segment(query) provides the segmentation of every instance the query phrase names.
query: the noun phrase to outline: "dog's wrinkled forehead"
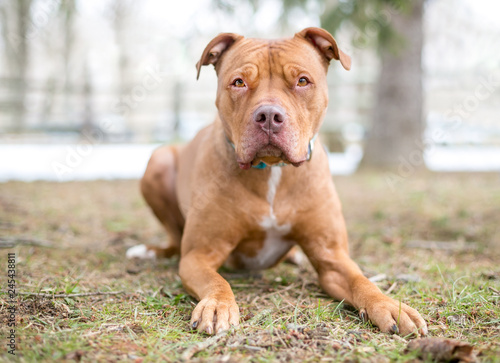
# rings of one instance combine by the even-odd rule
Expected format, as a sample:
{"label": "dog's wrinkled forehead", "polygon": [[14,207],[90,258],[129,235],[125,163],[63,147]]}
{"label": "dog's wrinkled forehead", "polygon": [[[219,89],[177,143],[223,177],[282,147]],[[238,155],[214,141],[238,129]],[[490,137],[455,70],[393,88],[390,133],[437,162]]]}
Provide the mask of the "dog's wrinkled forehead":
{"label": "dog's wrinkled forehead", "polygon": [[252,62],[252,57],[267,56],[270,62],[278,60],[278,62],[296,62],[303,61],[305,65],[309,62],[320,62],[326,71],[331,60],[334,59],[339,61],[346,70],[349,70],[351,66],[351,58],[340,50],[333,36],[323,29],[317,28],[306,28],[290,39],[278,40],[247,39],[240,35],[232,33],[222,33],[210,41],[197,64],[197,78],[199,77],[202,66],[211,64],[215,66],[219,75],[224,64],[231,63],[232,68],[236,65],[232,62]]}
{"label": "dog's wrinkled forehead", "polygon": [[275,76],[280,76],[285,65],[292,64],[305,68],[322,70],[327,71],[327,63],[322,61],[320,54],[316,52],[312,46],[304,42],[297,41],[297,39],[275,40],[247,39],[243,39],[236,43],[226,52],[222,56],[215,68],[219,77],[222,75],[230,75],[231,71],[249,69],[253,67],[259,71],[259,78]]}

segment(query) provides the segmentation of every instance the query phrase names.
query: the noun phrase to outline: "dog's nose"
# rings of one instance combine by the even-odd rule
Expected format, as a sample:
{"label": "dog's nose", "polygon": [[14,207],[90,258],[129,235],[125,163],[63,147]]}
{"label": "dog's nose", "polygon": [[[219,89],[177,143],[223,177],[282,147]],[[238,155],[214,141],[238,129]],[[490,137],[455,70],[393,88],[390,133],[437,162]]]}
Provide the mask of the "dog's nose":
{"label": "dog's nose", "polygon": [[255,123],[259,125],[263,130],[269,133],[278,133],[280,130],[286,119],[286,114],[284,110],[280,106],[274,105],[261,105],[254,113],[254,119]]}

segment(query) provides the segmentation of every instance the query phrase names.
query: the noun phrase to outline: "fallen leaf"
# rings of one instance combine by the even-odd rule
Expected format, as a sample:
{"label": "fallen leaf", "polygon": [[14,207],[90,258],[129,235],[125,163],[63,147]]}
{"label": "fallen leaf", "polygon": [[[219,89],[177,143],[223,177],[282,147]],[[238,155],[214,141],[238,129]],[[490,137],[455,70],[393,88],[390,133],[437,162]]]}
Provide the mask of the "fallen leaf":
{"label": "fallen leaf", "polygon": [[250,312],[251,313],[246,314],[242,319],[243,321],[247,321],[251,319],[255,316],[254,314]]}
{"label": "fallen leaf", "polygon": [[420,351],[419,358],[427,359],[438,362],[455,362],[459,363],[462,362],[466,363],[475,361],[475,357],[473,353],[473,346],[468,343],[449,339],[439,338],[425,338],[411,341],[404,352],[415,351]]}

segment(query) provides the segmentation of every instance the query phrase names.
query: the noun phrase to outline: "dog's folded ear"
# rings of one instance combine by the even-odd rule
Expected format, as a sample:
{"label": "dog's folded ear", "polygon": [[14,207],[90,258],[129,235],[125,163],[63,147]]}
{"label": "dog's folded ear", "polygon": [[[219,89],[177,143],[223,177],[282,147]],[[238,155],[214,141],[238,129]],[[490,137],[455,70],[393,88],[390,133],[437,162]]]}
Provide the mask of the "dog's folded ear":
{"label": "dog's folded ear", "polygon": [[237,34],[231,33],[221,33],[213,39],[210,42],[206,47],[200,59],[196,65],[197,71],[197,79],[199,78],[200,72],[202,66],[212,64],[215,66],[219,60],[223,52],[227,50],[236,40],[243,38],[243,36]]}
{"label": "dog's folded ear", "polygon": [[351,66],[351,57],[344,53],[339,49],[335,40],[331,34],[325,30],[320,28],[312,27],[304,29],[294,36],[300,37],[305,39],[314,45],[326,58],[329,63],[333,59],[340,61],[342,65],[346,70],[350,70]]}

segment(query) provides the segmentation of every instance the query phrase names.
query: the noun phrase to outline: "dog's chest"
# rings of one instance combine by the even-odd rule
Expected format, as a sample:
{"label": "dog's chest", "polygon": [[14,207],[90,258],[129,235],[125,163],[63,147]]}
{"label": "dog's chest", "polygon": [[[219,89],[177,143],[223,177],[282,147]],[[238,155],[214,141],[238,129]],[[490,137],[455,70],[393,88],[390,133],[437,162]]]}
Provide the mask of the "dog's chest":
{"label": "dog's chest", "polygon": [[236,252],[236,257],[239,266],[248,269],[264,269],[272,266],[278,262],[290,249],[295,242],[285,238],[291,231],[291,223],[279,223],[274,209],[276,192],[281,178],[282,169],[279,167],[272,167],[268,183],[267,200],[269,207],[269,212],[262,216],[259,216],[258,227],[259,233],[255,238],[245,242]]}

